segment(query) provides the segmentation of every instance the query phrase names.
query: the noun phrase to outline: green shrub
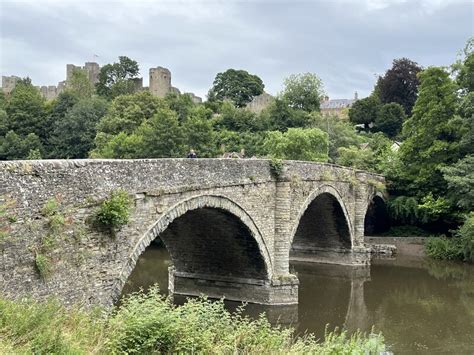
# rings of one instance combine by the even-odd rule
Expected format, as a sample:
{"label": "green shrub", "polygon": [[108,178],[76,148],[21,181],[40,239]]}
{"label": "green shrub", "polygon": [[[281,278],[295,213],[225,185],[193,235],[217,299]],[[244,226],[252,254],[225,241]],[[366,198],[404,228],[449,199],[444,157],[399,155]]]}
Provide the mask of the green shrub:
{"label": "green shrub", "polygon": [[463,225],[458,229],[455,235],[459,238],[459,246],[461,251],[463,255],[464,261],[474,262],[474,212],[471,212],[466,218]]}
{"label": "green shrub", "polygon": [[270,167],[270,171],[272,176],[277,179],[282,175],[283,171],[283,161],[280,159],[273,158],[269,161]]}
{"label": "green shrub", "polygon": [[104,201],[101,205],[96,213],[96,220],[101,226],[106,228],[111,231],[119,227],[128,223],[131,207],[132,202],[127,192],[123,190],[119,189],[112,192],[110,198]]}
{"label": "green shrub", "polygon": [[77,307],[67,309],[56,301],[39,302],[29,299],[23,299],[19,301],[0,300],[0,353],[5,354],[85,354],[98,353],[103,346],[104,319],[97,313],[80,311]]}
{"label": "green shrub", "polygon": [[44,280],[48,279],[52,272],[52,266],[50,261],[49,258],[42,254],[36,254],[35,261],[36,267],[39,273],[40,277]]}
{"label": "green shrub", "polygon": [[444,237],[438,238],[430,238],[426,246],[426,251],[428,255],[436,259],[447,260],[459,260],[469,262],[474,262],[474,212],[471,212],[466,218],[464,224],[455,232],[453,237],[449,238]]}
{"label": "green shrub", "polygon": [[59,205],[57,199],[53,198],[51,199],[50,199],[46,202],[41,210],[41,214],[46,217],[48,217],[52,216],[56,213],[57,213],[59,209]]}
{"label": "green shrub", "polygon": [[53,301],[42,303],[31,300],[9,301],[0,299],[0,351],[8,353],[15,349],[14,353],[61,354],[121,353],[128,354],[172,353],[239,354],[261,353],[362,354],[378,354],[385,350],[383,336],[375,334],[365,335],[358,332],[350,336],[345,332],[327,332],[324,341],[318,343],[312,335],[296,338],[292,329],[271,326],[263,315],[256,321],[242,315],[242,309],[233,314],[225,310],[223,301],[213,302],[203,299],[189,300],[184,306],[174,306],[170,300],[158,294],[158,288],[153,288],[146,294],[137,292],[124,300],[123,304],[106,318],[99,309],[94,312],[81,310],[76,308],[68,309]]}

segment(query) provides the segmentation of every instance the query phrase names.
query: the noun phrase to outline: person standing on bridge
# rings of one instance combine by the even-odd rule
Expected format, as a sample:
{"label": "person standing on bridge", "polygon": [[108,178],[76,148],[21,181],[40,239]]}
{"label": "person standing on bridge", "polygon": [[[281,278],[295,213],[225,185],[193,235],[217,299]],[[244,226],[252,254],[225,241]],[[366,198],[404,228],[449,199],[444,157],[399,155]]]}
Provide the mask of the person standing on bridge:
{"label": "person standing on bridge", "polygon": [[191,149],[187,156],[187,158],[197,158],[197,155],[193,149]]}

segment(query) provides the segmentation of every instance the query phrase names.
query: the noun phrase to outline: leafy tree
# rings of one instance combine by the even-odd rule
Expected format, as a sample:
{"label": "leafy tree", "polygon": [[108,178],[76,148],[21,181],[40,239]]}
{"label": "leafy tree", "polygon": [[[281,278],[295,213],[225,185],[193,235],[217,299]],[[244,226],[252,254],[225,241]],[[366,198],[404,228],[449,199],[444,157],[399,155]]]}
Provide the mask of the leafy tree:
{"label": "leafy tree", "polygon": [[208,101],[225,100],[230,100],[238,107],[243,107],[255,97],[263,93],[264,85],[262,81],[258,76],[250,74],[244,70],[229,69],[222,73],[218,73],[208,94]]}
{"label": "leafy tree", "polygon": [[474,211],[474,155],[469,155],[454,164],[441,169],[444,177],[448,184],[449,192],[448,197],[452,199],[463,211]]}
{"label": "leafy tree", "polygon": [[380,102],[378,98],[374,96],[369,96],[369,97],[358,100],[353,104],[348,113],[350,121],[355,124],[363,124],[366,132],[370,131],[370,124],[375,122],[380,105]]}
{"label": "leafy tree", "polygon": [[263,148],[271,157],[280,159],[318,161],[327,162],[328,158],[327,149],[328,151],[328,139],[326,133],[317,128],[306,129],[298,128],[291,128],[286,132],[284,133],[277,131],[268,132],[267,137],[264,142]]}
{"label": "leafy tree", "polygon": [[263,122],[255,113],[248,110],[242,108],[238,108],[234,107],[231,103],[224,102],[221,108],[221,112],[217,121],[217,126],[224,129],[235,131],[258,131],[263,129]]}
{"label": "leafy tree", "polygon": [[246,157],[251,157],[257,155],[264,155],[265,153],[262,147],[265,137],[265,132],[252,132],[248,131],[240,132],[231,131],[224,129],[216,132],[215,137],[216,147],[221,153],[230,152],[239,152],[244,151]]}
{"label": "leafy tree", "polygon": [[104,65],[101,69],[98,77],[99,81],[96,85],[97,94],[106,98],[111,99],[121,95],[130,94],[134,92],[136,88],[136,84],[133,79],[137,78],[139,73],[139,67],[137,62],[125,56],[119,56],[119,62],[111,64]]}
{"label": "leafy tree", "polygon": [[442,196],[446,190],[446,183],[439,168],[456,161],[460,156],[459,141],[461,137],[460,121],[454,116],[456,108],[456,86],[444,69],[436,67],[430,67],[419,74],[421,83],[418,98],[413,109],[413,115],[405,123],[403,127],[403,134],[406,138],[400,148],[400,158],[403,165],[403,176],[408,183],[406,187],[412,193],[421,197],[425,196],[430,192],[437,196]]}
{"label": "leafy tree", "polygon": [[287,102],[281,99],[276,99],[270,106],[261,113],[259,119],[263,127],[270,130],[278,130],[283,132],[290,128],[307,127],[311,122],[311,116],[305,111],[288,106]]}
{"label": "leafy tree", "polygon": [[196,106],[192,100],[191,96],[188,94],[168,93],[165,98],[165,100],[169,107],[178,114],[178,118],[180,122],[183,122],[189,115],[192,110]]}
{"label": "leafy tree", "polygon": [[196,151],[199,157],[216,157],[215,134],[213,127],[213,122],[205,117],[195,114],[189,117],[184,123],[182,128],[184,135],[184,139],[188,150],[193,149]]}
{"label": "leafy tree", "polygon": [[120,132],[119,134],[112,136],[106,134],[100,131],[95,138],[94,143],[95,141],[96,148],[90,152],[90,158],[110,158],[123,159],[146,158],[143,154],[143,137],[136,134],[128,134],[124,132]]}
{"label": "leafy tree", "polygon": [[389,103],[381,106],[378,110],[375,121],[375,125],[374,130],[379,131],[385,133],[388,137],[393,138],[399,134],[401,130],[404,121],[406,117],[404,110],[402,106],[396,103]]}
{"label": "leafy tree", "polygon": [[0,137],[5,135],[8,131],[8,126],[9,122],[8,121],[8,117],[6,112],[4,109],[0,109]]}
{"label": "leafy tree", "polygon": [[49,129],[44,123],[45,116],[44,107],[44,100],[38,89],[33,86],[30,79],[26,78],[18,81],[14,90],[12,91],[11,96],[7,103],[6,108],[8,119],[7,130],[13,130],[17,135],[24,136],[33,133],[40,138],[42,142],[46,141]]}
{"label": "leafy tree", "polygon": [[72,75],[67,85],[67,90],[71,92],[73,95],[79,99],[84,99],[92,97],[94,93],[95,89],[93,84],[89,80],[87,76],[86,72],[80,69],[73,70]]}
{"label": "leafy tree", "polygon": [[53,135],[51,141],[54,148],[54,154],[56,158],[71,158],[75,159],[86,158],[93,145],[94,139],[96,135],[96,128],[97,124],[107,111],[107,102],[99,98],[88,98],[80,101],[69,110],[63,118],[55,122]]}
{"label": "leafy tree", "polygon": [[153,96],[150,92],[145,91],[129,95],[120,96],[114,99],[107,114],[98,124],[98,131],[113,135],[117,134],[121,132],[131,133],[145,120],[149,119],[155,115],[159,109],[166,108],[166,104],[164,100]]}
{"label": "leafy tree", "polygon": [[9,131],[4,137],[0,137],[0,160],[5,160],[24,159],[31,158],[30,154],[32,151],[36,151],[41,152],[43,149],[41,142],[39,138],[36,134],[32,133],[22,137],[13,131]]}
{"label": "leafy tree", "polygon": [[419,80],[417,75],[422,69],[417,63],[412,61],[407,58],[403,58],[394,60],[391,68],[378,80],[376,90],[382,103],[390,103],[394,102],[400,104],[404,109],[406,114],[410,116],[413,107],[416,101],[419,83]]}
{"label": "leafy tree", "polygon": [[464,49],[461,54],[464,58],[459,58],[452,66],[453,72],[456,77],[456,82],[459,86],[463,94],[469,93],[474,91],[474,37],[472,37],[468,40]]}
{"label": "leafy tree", "polygon": [[141,154],[142,157],[155,158],[180,157],[184,156],[185,152],[185,148],[183,144],[183,133],[178,121],[177,114],[173,111],[169,109],[159,109],[157,113],[150,119],[142,123],[135,132],[136,135],[142,137],[143,143]]}
{"label": "leafy tree", "polygon": [[290,107],[303,110],[309,112],[320,110],[320,101],[324,94],[322,81],[316,74],[310,73],[304,73],[300,74],[293,74],[284,80],[284,89],[281,95],[282,99],[286,101]]}
{"label": "leafy tree", "polygon": [[371,168],[373,165],[374,155],[373,151],[369,148],[363,149],[357,146],[352,146],[348,147],[340,147],[338,150],[338,157],[336,163],[345,166],[349,166],[357,169],[368,170],[372,170]]}
{"label": "leafy tree", "polygon": [[320,129],[328,134],[329,150],[329,161],[335,163],[339,156],[338,149],[342,147],[348,148],[351,146],[357,146],[367,140],[366,138],[358,134],[352,125],[345,120],[342,120],[336,116],[322,115],[318,113],[313,113],[311,119],[311,124],[312,126]]}
{"label": "leafy tree", "polygon": [[4,90],[0,90],[0,109],[4,110],[6,106],[6,101],[7,103],[5,94],[3,91]]}

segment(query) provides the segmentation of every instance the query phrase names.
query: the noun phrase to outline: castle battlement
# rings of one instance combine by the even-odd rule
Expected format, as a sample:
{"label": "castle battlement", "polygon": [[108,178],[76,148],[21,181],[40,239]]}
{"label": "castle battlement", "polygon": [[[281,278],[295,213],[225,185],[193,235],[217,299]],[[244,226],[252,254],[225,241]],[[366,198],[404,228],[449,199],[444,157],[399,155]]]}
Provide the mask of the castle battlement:
{"label": "castle battlement", "polygon": [[[181,94],[180,90],[171,84],[171,71],[167,68],[159,66],[158,67],[149,69],[149,87],[143,87],[143,78],[136,78],[132,79],[136,91],[148,90],[155,96],[163,98],[169,93],[174,93]],[[66,80],[59,82],[57,86],[52,85],[48,86],[37,86],[43,97],[48,100],[54,99],[67,88],[67,83],[70,81],[75,70],[80,70],[85,72],[90,82],[94,85],[99,82],[100,64],[93,62],[86,62],[83,67],[72,64],[66,64]],[[17,82],[20,78],[16,76],[2,76],[2,89],[5,94],[10,94],[15,87]],[[202,99],[193,93],[189,93],[194,103],[201,103]]]}

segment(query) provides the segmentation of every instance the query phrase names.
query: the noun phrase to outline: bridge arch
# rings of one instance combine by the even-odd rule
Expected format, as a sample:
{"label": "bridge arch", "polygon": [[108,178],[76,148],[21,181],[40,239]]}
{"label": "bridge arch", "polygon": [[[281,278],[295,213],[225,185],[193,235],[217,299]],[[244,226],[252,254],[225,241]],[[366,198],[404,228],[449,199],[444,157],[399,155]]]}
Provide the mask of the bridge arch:
{"label": "bridge arch", "polygon": [[[328,184],[325,184],[315,189],[307,198],[300,209],[292,229],[290,242],[291,246],[290,251],[295,252],[299,249],[303,250],[312,251],[324,249],[351,249],[353,245],[354,237],[352,222],[344,200],[336,188]],[[318,236],[313,235],[319,232]]]}
{"label": "bridge arch", "polygon": [[[227,197],[216,195],[199,195],[179,202],[171,207],[155,222],[135,245],[126,263],[114,288],[114,297],[118,298],[128,278],[132,272],[140,256],[153,240],[160,237],[169,251],[171,259],[178,270],[189,274],[192,270],[192,246],[188,243],[185,248],[174,243],[172,239],[180,230],[171,231],[164,239],[163,235],[183,220],[190,224],[188,231],[193,232],[193,224],[197,221],[203,222],[206,217],[215,218],[221,223],[229,222],[231,227],[241,235],[247,232],[246,239],[243,243],[241,252],[244,254],[249,251],[255,253],[251,256],[255,269],[251,275],[245,275],[245,270],[240,270],[242,279],[246,277],[260,279],[265,282],[271,279],[272,271],[272,262],[269,251],[261,232],[249,214],[239,205]],[[196,253],[202,256],[202,264],[207,262],[206,258],[218,257],[220,255],[212,254],[216,250],[207,250],[206,246],[200,246]],[[225,241],[211,240],[208,236],[207,242],[216,243],[225,246]],[[212,234],[214,230],[210,227],[206,230]],[[192,242],[188,236],[187,242]],[[221,250],[224,255],[226,250]],[[248,256],[241,255],[244,259]],[[220,277],[225,279],[225,274]],[[191,252],[185,252],[189,248]],[[209,227],[212,221],[208,222]]]}
{"label": "bridge arch", "polygon": [[370,195],[367,204],[364,220],[364,235],[368,235],[381,233],[387,231],[390,227],[390,220],[387,208],[386,197],[380,192],[376,192]]}

